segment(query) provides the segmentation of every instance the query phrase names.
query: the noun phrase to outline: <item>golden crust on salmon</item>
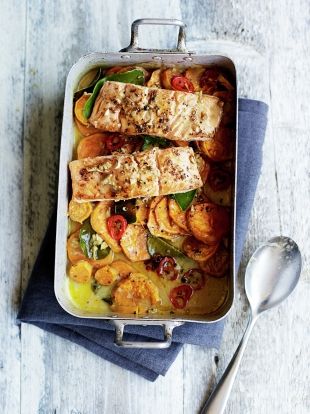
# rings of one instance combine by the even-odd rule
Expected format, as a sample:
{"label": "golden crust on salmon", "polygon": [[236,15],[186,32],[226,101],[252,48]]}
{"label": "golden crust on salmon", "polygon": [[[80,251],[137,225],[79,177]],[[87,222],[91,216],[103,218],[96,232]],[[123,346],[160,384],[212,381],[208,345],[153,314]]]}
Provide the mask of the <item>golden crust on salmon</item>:
{"label": "golden crust on salmon", "polygon": [[92,125],[101,130],[113,132],[120,132],[130,135],[148,134],[166,138],[172,140],[206,140],[213,137],[221,121],[223,104],[217,97],[198,93],[189,93],[178,91],[146,87],[130,84],[108,81],[103,85],[97,98],[89,121]]}
{"label": "golden crust on salmon", "polygon": [[148,197],[183,192],[198,188],[203,185],[197,166],[192,148],[188,147],[176,147],[161,150],[157,148],[143,152],[131,154],[119,154],[71,161],[69,165],[72,180],[73,200],[79,202],[89,201],[118,200],[142,197]]}
{"label": "golden crust on salmon", "polygon": [[[179,192],[183,192],[198,188],[200,185],[201,179],[193,150],[188,147],[173,147],[158,151],[157,160],[158,166],[160,173],[160,195],[164,195]],[[177,191],[174,190],[176,185]]]}

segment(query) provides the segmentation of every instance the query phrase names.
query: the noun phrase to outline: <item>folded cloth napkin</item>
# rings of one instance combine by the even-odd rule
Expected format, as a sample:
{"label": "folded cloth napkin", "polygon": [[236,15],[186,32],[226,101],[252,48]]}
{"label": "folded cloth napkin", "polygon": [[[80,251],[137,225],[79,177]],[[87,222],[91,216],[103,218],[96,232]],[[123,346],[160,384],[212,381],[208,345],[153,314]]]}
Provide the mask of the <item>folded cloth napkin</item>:
{"label": "folded cloth napkin", "polygon": [[[62,337],[82,346],[103,358],[113,363],[136,373],[151,381],[155,380],[160,375],[164,375],[182,348],[182,344],[187,343],[215,348],[219,346],[223,329],[223,321],[212,324],[187,323],[174,329],[172,345],[168,349],[158,350],[132,349],[120,348],[114,345],[114,327],[106,321],[94,319],[77,318],[65,312],[58,303],[54,294],[53,282],[54,276],[54,262],[56,218],[54,214],[51,220],[34,267],[18,316],[18,321],[32,324],[42,329]],[[240,99],[238,117],[239,138],[238,153],[237,219],[236,250],[236,265],[239,265],[241,254],[257,183],[260,173],[262,158],[262,146],[266,129],[268,108],[266,104],[259,101]],[[136,341],[151,341],[155,339],[162,339],[162,328],[157,326],[142,327],[138,326],[129,326],[126,330],[126,339]]]}

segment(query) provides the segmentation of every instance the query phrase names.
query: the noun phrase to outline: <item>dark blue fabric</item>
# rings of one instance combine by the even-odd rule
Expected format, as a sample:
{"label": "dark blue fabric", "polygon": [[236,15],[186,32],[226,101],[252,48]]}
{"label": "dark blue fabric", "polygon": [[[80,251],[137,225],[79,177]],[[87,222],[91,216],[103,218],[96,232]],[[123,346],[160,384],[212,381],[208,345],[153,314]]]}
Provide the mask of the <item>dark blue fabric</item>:
{"label": "dark blue fabric", "polygon": [[[224,322],[209,324],[188,323],[176,328],[173,333],[173,343],[169,349],[161,350],[128,349],[116,347],[113,342],[114,336],[114,327],[107,322],[102,320],[77,318],[65,312],[60,306],[55,298],[53,285],[54,265],[55,235],[56,220],[54,215],[51,220],[32,273],[28,287],[26,291],[18,317],[19,321],[32,324],[40,328],[69,340],[85,348],[111,362],[136,373],[151,381],[155,380],[160,375],[164,375],[185,343],[209,347],[219,348]],[[250,100],[239,99],[238,125],[239,130],[238,161],[237,211],[236,256],[236,264],[239,264],[257,183],[260,173],[262,158],[262,149],[267,121],[268,106],[262,102]],[[126,330],[126,339],[149,341],[156,339],[162,339],[162,327],[150,327],[129,326]]]}

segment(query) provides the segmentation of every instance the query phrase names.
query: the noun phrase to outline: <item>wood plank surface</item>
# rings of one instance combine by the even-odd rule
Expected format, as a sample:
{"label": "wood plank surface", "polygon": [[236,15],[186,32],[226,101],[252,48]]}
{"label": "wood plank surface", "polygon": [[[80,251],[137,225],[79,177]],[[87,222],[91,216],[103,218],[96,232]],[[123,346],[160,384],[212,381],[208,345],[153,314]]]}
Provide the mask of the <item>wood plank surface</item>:
{"label": "wood plank surface", "polygon": [[[11,1],[0,12],[0,28],[7,28],[1,31],[0,53],[1,59],[0,79],[1,91],[1,104],[0,173],[2,184],[2,191],[0,213],[0,226],[1,230],[0,245],[0,289],[1,293],[0,308],[0,411],[6,413],[18,413],[20,408],[20,359],[21,355],[19,327],[14,323],[20,300],[20,278],[22,242],[22,192],[23,134],[24,80],[25,50],[25,43],[24,38],[26,22],[25,6],[18,7],[18,1]],[[15,19],[19,21],[19,30],[13,37],[8,28],[8,23]]]}
{"label": "wood plank surface", "polygon": [[[15,0],[2,5],[0,19],[1,43],[1,123],[4,132],[1,138],[0,169],[3,179],[3,200],[1,207],[0,284],[2,295],[0,306],[0,409],[5,414],[61,413],[102,414],[197,413],[234,352],[246,325],[248,311],[243,289],[243,272],[248,258],[259,243],[279,233],[293,237],[302,249],[304,262],[301,282],[290,299],[277,309],[262,316],[254,330],[226,411],[235,414],[286,413],[310,413],[309,373],[309,321],[310,240],[309,236],[310,170],[310,112],[309,49],[310,45],[309,30],[310,5],[308,1],[200,0],[105,0],[57,0],[53,1],[33,0],[22,2]],[[65,79],[72,64],[83,54],[97,50],[115,51],[129,44],[130,25],[133,20],[142,17],[182,18],[187,24],[189,50],[226,52],[236,60],[240,75],[240,91],[243,96],[265,100],[270,104],[269,125],[264,147],[264,161],[238,280],[235,306],[228,317],[220,351],[186,345],[165,377],[151,383],[111,364],[75,345],[31,326],[22,325],[21,330],[15,323],[16,313],[49,218],[55,204],[58,158]],[[172,47],[176,42],[176,32],[171,28],[142,28],[143,47]]]}

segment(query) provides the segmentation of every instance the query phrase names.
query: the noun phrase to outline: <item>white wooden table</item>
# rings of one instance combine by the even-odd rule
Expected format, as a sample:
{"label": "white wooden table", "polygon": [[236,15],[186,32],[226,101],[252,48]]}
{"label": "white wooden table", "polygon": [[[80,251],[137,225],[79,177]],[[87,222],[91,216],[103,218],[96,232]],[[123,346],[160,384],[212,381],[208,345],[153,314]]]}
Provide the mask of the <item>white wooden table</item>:
{"label": "white wooden table", "polygon": [[[1,258],[0,267],[0,411],[5,414],[62,413],[101,414],[196,413],[232,355],[245,327],[247,311],[242,284],[243,269],[249,256],[261,241],[280,233],[293,237],[302,249],[304,262],[301,282],[290,299],[277,309],[263,316],[254,330],[236,383],[227,408],[227,413],[240,414],[305,414],[310,412],[309,379],[309,321],[310,231],[309,227],[310,179],[310,52],[309,24],[310,4],[308,0],[289,1],[221,0],[162,0],[150,1],[92,0],[24,1],[1,1],[0,26],[1,131],[0,172],[2,187],[0,223],[1,232],[0,245]],[[237,288],[236,303],[227,321],[220,352],[186,345],[166,376],[152,383],[107,362],[71,343],[27,325],[16,326],[15,317],[54,203],[65,78],[71,65],[82,55],[90,51],[116,51],[128,44],[131,21],[142,17],[167,17],[180,18],[188,24],[189,48],[205,49],[207,39],[210,48],[222,47],[233,54],[239,62],[242,95],[264,99],[270,103],[269,126],[264,148],[264,164],[253,211]],[[142,30],[146,46],[165,46],[173,44],[176,36],[174,30]]]}

